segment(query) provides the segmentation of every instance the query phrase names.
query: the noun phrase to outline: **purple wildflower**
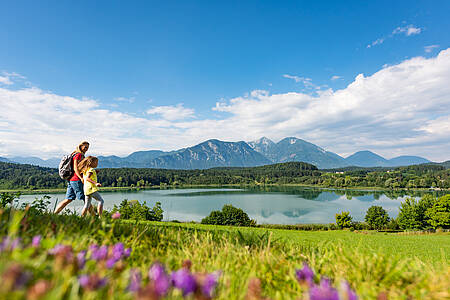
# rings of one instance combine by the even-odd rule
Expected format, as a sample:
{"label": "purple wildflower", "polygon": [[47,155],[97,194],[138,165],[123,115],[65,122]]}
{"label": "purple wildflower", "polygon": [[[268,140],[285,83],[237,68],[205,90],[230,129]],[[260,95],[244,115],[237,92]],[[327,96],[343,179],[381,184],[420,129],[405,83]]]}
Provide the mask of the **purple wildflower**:
{"label": "purple wildflower", "polygon": [[107,279],[105,278],[101,278],[97,275],[95,274],[91,274],[93,275],[81,275],[79,278],[79,282],[80,286],[87,290],[96,290],[106,285],[107,281]]}
{"label": "purple wildflower", "polygon": [[111,217],[113,218],[111,219],[119,219],[121,216],[122,215],[118,212],[114,212],[116,213],[113,213]]}
{"label": "purple wildflower", "polygon": [[347,300],[358,300],[358,297],[355,291],[352,290],[348,282],[346,281],[345,280],[342,284],[342,288],[346,294],[347,296]]}
{"label": "purple wildflower", "polygon": [[108,252],[108,247],[104,245],[97,249],[93,251],[92,250],[91,258],[94,260],[98,261],[106,259]]}
{"label": "purple wildflower", "polygon": [[210,274],[207,274],[202,284],[201,290],[204,295],[209,298],[212,298],[213,295],[216,287],[218,283],[218,280],[220,276],[220,272],[214,272]]}
{"label": "purple wildflower", "polygon": [[309,285],[311,285],[313,283],[314,273],[312,269],[310,268],[306,262],[303,263],[303,268],[301,269],[297,269],[296,272],[296,276],[297,280],[301,283],[306,283]]}
{"label": "purple wildflower", "polygon": [[19,238],[14,239],[11,243],[10,246],[11,251],[21,247],[21,239]]}
{"label": "purple wildflower", "polygon": [[120,260],[113,257],[111,258],[109,258],[106,262],[106,267],[109,269],[113,268],[117,261],[118,262]]}
{"label": "purple wildflower", "polygon": [[163,296],[166,295],[170,287],[171,283],[170,279],[164,268],[161,264],[157,262],[152,265],[149,270],[148,274],[149,278],[154,284],[154,288],[156,292],[159,296]]}
{"label": "purple wildflower", "polygon": [[124,254],[125,250],[123,243],[121,243],[119,242],[114,245],[112,249],[112,256],[117,260],[121,259]]}
{"label": "purple wildflower", "polygon": [[17,248],[21,247],[21,239],[19,238],[12,240],[11,237],[7,236],[6,237],[5,236],[0,244],[0,252],[5,251],[11,251]]}
{"label": "purple wildflower", "polygon": [[94,244],[93,244],[89,246],[89,250],[91,253],[97,251],[99,247],[98,245]]}
{"label": "purple wildflower", "polygon": [[129,257],[131,253],[132,249],[130,248],[126,248],[124,251],[124,257]]}
{"label": "purple wildflower", "polygon": [[86,261],[86,252],[88,251],[82,250],[84,251],[80,251],[77,255],[77,260],[78,268],[80,269],[84,268]]}
{"label": "purple wildflower", "polygon": [[128,290],[131,292],[137,292],[140,288],[140,286],[142,278],[140,271],[136,269],[131,269],[130,272],[130,282],[128,286]]}
{"label": "purple wildflower", "polygon": [[187,269],[183,268],[179,270],[171,273],[171,280],[174,286],[177,288],[182,290],[184,296],[194,292],[196,288],[196,281],[194,277]]}
{"label": "purple wildflower", "polygon": [[325,278],[323,278],[320,283],[320,285],[314,285],[310,288],[309,292],[310,300],[339,300],[339,295],[337,290],[330,285],[330,283],[329,279]]}
{"label": "purple wildflower", "polygon": [[33,237],[32,240],[32,247],[37,248],[41,245],[40,244],[42,237],[41,235],[37,235]]}
{"label": "purple wildflower", "polygon": [[2,275],[1,278],[2,282],[2,286],[5,286],[7,290],[12,290],[19,289],[25,286],[31,278],[32,274],[24,269],[21,265],[17,264],[12,264],[14,265],[9,266]]}
{"label": "purple wildflower", "polygon": [[67,245],[57,244],[56,246],[48,251],[49,254],[62,258],[67,262],[71,262],[73,260],[73,256],[72,247]]}

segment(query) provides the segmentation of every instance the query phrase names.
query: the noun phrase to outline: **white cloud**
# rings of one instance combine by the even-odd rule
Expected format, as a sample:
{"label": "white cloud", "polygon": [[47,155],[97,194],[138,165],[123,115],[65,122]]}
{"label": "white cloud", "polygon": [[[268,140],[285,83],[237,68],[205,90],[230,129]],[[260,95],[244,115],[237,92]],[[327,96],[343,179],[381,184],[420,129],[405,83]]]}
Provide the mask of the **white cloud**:
{"label": "white cloud", "polygon": [[379,45],[383,43],[388,39],[392,38],[396,35],[400,34],[404,34],[407,36],[416,35],[421,33],[422,29],[411,24],[411,25],[404,26],[402,27],[398,27],[393,30],[391,34],[390,34],[386,37],[382,37],[377,39],[371,43],[367,45],[367,48],[370,48],[374,46]]}
{"label": "white cloud", "polygon": [[392,34],[394,35],[398,34],[402,34],[402,33],[408,36],[419,34],[421,33],[422,29],[414,26],[413,24],[406,26],[402,27],[398,27],[393,30]]}
{"label": "white cloud", "polygon": [[123,102],[133,103],[135,101],[135,97],[117,97],[113,99],[116,101]]}
{"label": "white cloud", "polygon": [[331,78],[332,82],[333,81],[337,80],[341,78],[341,76],[335,75],[334,74]]}
{"label": "white cloud", "polygon": [[0,83],[3,84],[7,85],[11,85],[14,83],[10,80],[9,76],[0,76]]}
{"label": "white cloud", "polygon": [[267,91],[252,91],[248,95],[217,103],[213,110],[218,114],[217,119],[194,119],[194,110],[181,105],[152,107],[147,113],[162,117],[156,119],[136,116],[103,108],[94,99],[80,99],[59,95],[34,88],[12,89],[8,87],[0,87],[0,156],[37,155],[46,158],[69,152],[80,140],[88,140],[92,142],[91,153],[125,155],[137,150],[150,149],[171,150],[193,145],[210,138],[216,138],[229,141],[252,140],[264,136],[277,140],[287,136],[297,136],[341,155],[346,155],[358,150],[369,149],[387,157],[405,154],[422,156],[437,161],[450,159],[450,71],[450,48],[431,58],[418,57],[412,58],[395,65],[388,66],[369,76],[359,74],[347,87],[335,91],[331,89],[321,90],[314,95],[297,92],[271,94]]}
{"label": "white cloud", "polygon": [[172,121],[175,120],[180,120],[188,118],[192,118],[195,116],[195,112],[193,109],[187,108],[184,107],[183,104],[179,104],[175,106],[157,106],[147,110],[147,114],[153,114],[160,115],[163,119]]}
{"label": "white cloud", "polygon": [[284,74],[283,77],[286,78],[295,80],[296,83],[303,81],[306,78],[297,76],[286,74]]}
{"label": "white cloud", "polygon": [[426,53],[430,53],[431,52],[435,49],[439,47],[439,45],[431,45],[429,46],[425,46],[424,49]]}
{"label": "white cloud", "polygon": [[367,45],[367,48],[370,48],[376,45],[382,44],[385,40],[384,38],[378,38],[378,39],[371,43],[372,44]]}

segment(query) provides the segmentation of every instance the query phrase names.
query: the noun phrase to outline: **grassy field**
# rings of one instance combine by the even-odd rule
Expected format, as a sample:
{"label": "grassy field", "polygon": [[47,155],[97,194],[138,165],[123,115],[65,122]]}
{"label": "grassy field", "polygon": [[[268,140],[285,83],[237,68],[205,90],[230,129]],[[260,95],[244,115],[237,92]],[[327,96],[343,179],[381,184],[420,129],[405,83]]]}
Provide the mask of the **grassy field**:
{"label": "grassy field", "polygon": [[[147,275],[150,266],[156,261],[162,263],[168,272],[182,270],[183,261],[188,259],[192,264],[191,271],[201,286],[201,278],[215,271],[220,271],[215,299],[260,299],[309,299],[308,295],[324,277],[330,278],[333,286],[341,293],[341,299],[348,299],[341,283],[346,280],[362,299],[376,299],[381,295],[387,295],[391,299],[443,299],[450,297],[450,269],[449,265],[450,235],[446,233],[419,235],[407,235],[342,231],[329,231],[311,232],[287,230],[269,230],[258,228],[243,228],[158,222],[132,222],[128,221],[84,219],[73,215],[58,216],[30,211],[26,212],[5,210],[0,213],[0,236],[10,237],[10,241],[20,238],[20,246],[6,248],[3,240],[0,256],[0,272],[4,283],[0,289],[0,298],[9,299],[29,298],[34,299],[101,299],[105,298],[124,299],[160,299],[152,296],[151,288],[156,282]],[[123,257],[109,269],[107,259],[94,259],[89,244],[113,245],[119,242],[132,249],[130,257]],[[302,268],[305,261],[314,271],[314,284],[299,283],[296,278],[296,270]],[[143,275],[138,285],[140,292],[130,291],[130,279],[137,272]],[[78,257],[82,250],[88,250],[86,255],[87,261],[83,268],[67,257]],[[183,299],[183,292],[177,288],[171,288],[165,297],[169,299]],[[70,251],[62,254],[54,253],[57,244],[70,245]],[[29,245],[36,234],[42,236],[42,240],[36,248]],[[187,298],[210,299],[196,290],[194,296],[188,293]],[[94,285],[96,276],[107,279],[105,285]],[[90,285],[83,284],[80,278],[84,275],[91,275]],[[23,274],[28,274],[28,280],[22,286],[17,283]],[[109,248],[108,257],[112,255],[113,248]],[[31,298],[41,291],[40,297]]]}

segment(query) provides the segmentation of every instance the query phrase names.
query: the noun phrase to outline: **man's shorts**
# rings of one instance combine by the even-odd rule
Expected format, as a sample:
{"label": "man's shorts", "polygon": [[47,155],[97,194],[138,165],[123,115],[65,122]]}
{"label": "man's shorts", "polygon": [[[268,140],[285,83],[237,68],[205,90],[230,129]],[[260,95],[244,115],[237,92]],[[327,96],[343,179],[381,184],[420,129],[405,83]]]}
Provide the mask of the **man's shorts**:
{"label": "man's shorts", "polygon": [[79,181],[69,181],[66,194],[66,199],[73,200],[78,199],[82,201],[86,200],[85,199],[83,188],[83,184],[81,180],[77,180]]}

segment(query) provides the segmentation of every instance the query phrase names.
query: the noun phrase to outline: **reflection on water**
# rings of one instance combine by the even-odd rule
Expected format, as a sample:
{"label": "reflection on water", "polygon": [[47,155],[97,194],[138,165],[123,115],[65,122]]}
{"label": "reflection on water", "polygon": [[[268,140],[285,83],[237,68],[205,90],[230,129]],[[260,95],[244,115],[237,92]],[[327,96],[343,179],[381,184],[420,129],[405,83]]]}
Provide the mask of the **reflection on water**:
{"label": "reflection on water", "polygon": [[[330,223],[335,222],[335,213],[349,210],[355,221],[362,221],[368,208],[373,205],[379,205],[386,209],[391,217],[396,217],[401,201],[407,197],[420,197],[427,192],[407,193],[403,191],[357,191],[322,189],[300,187],[278,186],[276,187],[255,187],[238,189],[222,188],[194,189],[176,189],[148,190],[121,192],[102,192],[106,208],[111,209],[114,204],[118,204],[124,199],[146,202],[149,206],[153,206],[157,201],[161,202],[165,220],[194,221],[200,221],[213,210],[220,210],[226,203],[241,208],[248,213],[251,218],[256,219],[258,223],[285,224],[312,223]],[[70,210],[80,211],[83,203],[76,199],[68,206]],[[64,194],[50,194],[53,208],[56,200],[60,201],[64,199]],[[31,202],[35,197],[39,197],[43,195],[23,195],[20,202]]]}

